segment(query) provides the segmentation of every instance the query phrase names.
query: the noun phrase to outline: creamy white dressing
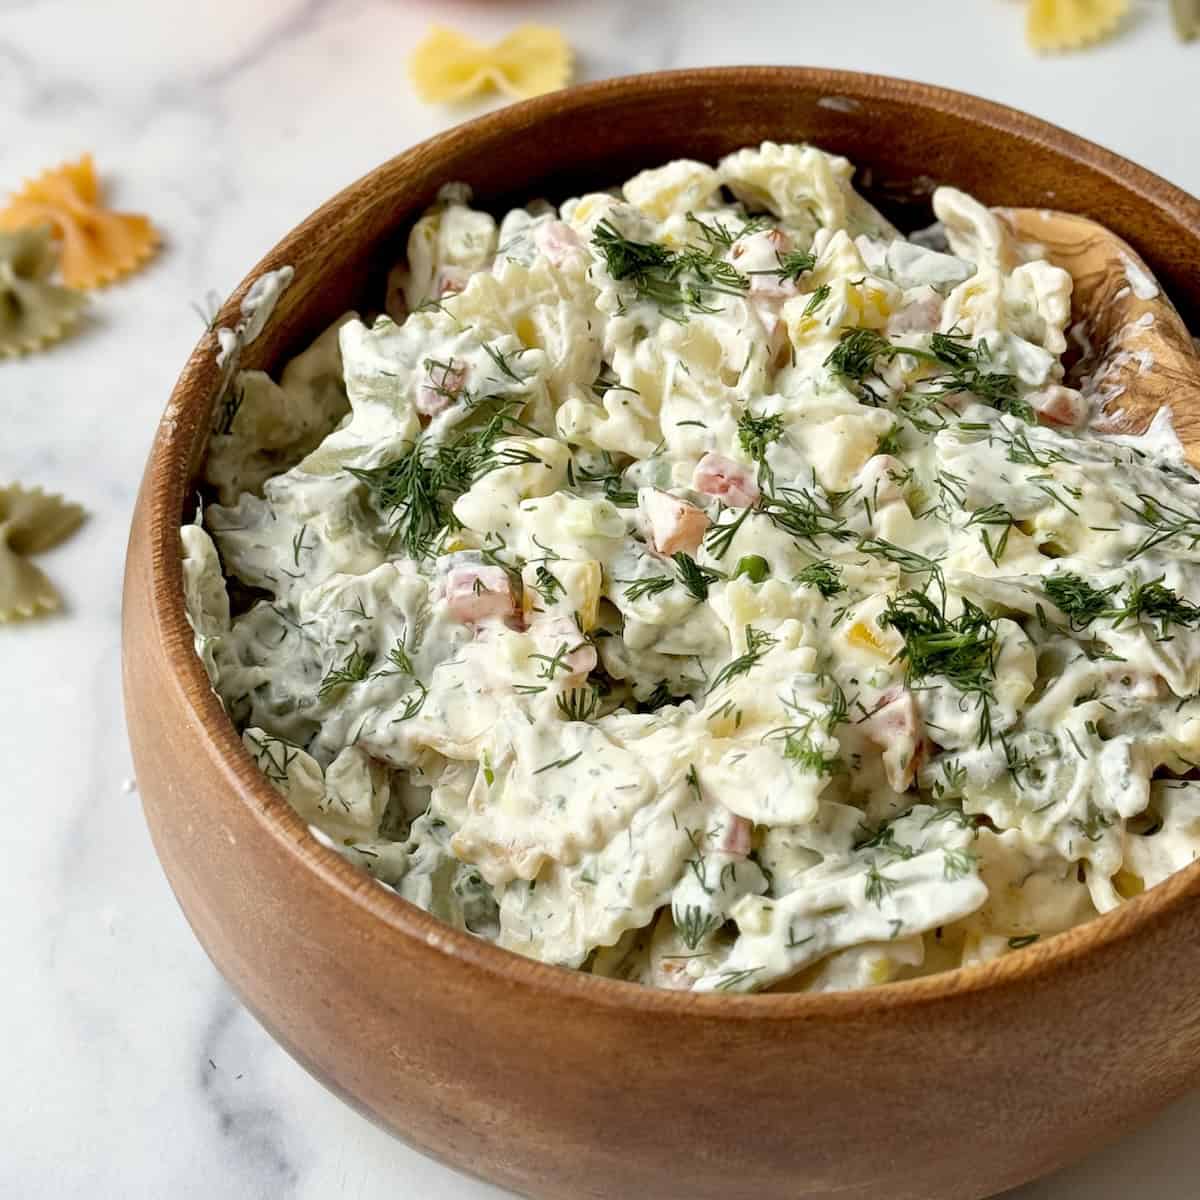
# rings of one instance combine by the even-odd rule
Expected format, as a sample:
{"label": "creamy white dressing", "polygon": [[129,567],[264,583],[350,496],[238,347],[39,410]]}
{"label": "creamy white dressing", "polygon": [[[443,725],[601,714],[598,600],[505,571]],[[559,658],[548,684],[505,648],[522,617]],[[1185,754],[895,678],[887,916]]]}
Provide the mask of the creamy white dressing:
{"label": "creamy white dressing", "polygon": [[[906,240],[851,187],[851,164],[812,147],[763,144],[710,165],[681,161],[641,173],[619,190],[511,211],[498,222],[453,185],[411,231],[407,260],[389,274],[387,313],[368,324],[349,313],[273,380],[260,372],[237,373],[205,467],[212,503],[181,535],[188,614],[208,676],[263,772],[321,837],[390,888],[459,928],[540,960],[666,988],[737,991],[858,987],[988,960],[1105,912],[1196,858],[1200,808],[1186,775],[1200,756],[1200,488],[1164,413],[1141,438],[1088,431],[1088,403],[1062,380],[1072,284],[964,192],[937,190],[935,229]],[[249,295],[229,349],[258,335],[287,279],[279,273]],[[1139,297],[1154,283],[1133,270],[1128,281]]]}

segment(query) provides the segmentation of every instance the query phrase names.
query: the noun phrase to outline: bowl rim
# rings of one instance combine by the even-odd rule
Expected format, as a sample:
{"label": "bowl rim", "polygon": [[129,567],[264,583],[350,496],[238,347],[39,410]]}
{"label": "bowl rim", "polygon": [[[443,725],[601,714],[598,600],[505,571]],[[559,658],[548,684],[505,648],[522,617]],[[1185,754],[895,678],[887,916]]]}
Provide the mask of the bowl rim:
{"label": "bowl rim", "polygon": [[148,454],[144,486],[150,628],[163,652],[171,681],[205,740],[212,760],[253,820],[294,859],[296,871],[310,871],[329,893],[362,909],[394,937],[433,948],[511,986],[519,986],[574,1003],[648,1013],[728,1020],[851,1021],[904,1008],[927,1006],[984,990],[998,992],[1047,978],[1162,921],[1200,895],[1200,860],[1108,913],[991,962],[861,989],[826,993],[701,993],[667,990],[599,976],[527,958],[455,928],[405,900],[320,841],[258,769],[213,690],[197,655],[185,612],[179,533],[191,484],[187,468],[199,439],[208,437],[209,409],[219,376],[215,363],[215,326],[237,322],[241,299],[257,277],[288,262],[292,250],[350,204],[366,182],[384,171],[397,171],[415,154],[429,155],[460,140],[485,139],[518,126],[528,132],[541,118],[581,112],[615,94],[647,96],[700,89],[735,80],[747,86],[799,84],[864,101],[887,100],[939,111],[1047,146],[1118,181],[1140,198],[1200,233],[1200,202],[1151,172],[1087,140],[1019,110],[952,89],[875,74],[810,67],[732,66],[665,71],[606,79],[497,109],[414,144],[341,190],[286,234],[243,279],[194,349],[174,387]]}

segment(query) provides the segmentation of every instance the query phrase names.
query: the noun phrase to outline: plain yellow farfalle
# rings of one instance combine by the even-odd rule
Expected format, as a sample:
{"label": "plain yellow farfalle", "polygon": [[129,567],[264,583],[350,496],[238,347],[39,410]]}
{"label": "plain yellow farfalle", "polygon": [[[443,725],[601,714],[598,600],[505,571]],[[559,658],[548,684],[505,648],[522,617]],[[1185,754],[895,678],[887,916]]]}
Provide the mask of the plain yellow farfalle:
{"label": "plain yellow farfalle", "polygon": [[1027,39],[1034,48],[1045,51],[1063,51],[1076,49],[1104,39],[1115,33],[1129,10],[1129,0],[1031,0],[1028,12],[1026,29]]}
{"label": "plain yellow farfalle", "polygon": [[29,181],[13,197],[8,207],[0,212],[0,230],[17,230],[47,225],[61,244],[60,268],[63,282],[69,287],[83,289],[101,286],[129,273],[151,256],[160,238],[146,216],[113,212],[104,208],[91,155],[86,154],[77,161],[54,168]]}
{"label": "plain yellow farfalle", "polygon": [[525,24],[490,48],[460,33],[443,27],[434,27],[414,51],[410,60],[410,74],[419,97],[426,102],[457,102],[492,87],[518,98],[527,98],[563,87],[569,81],[574,57],[562,34],[553,28]]}
{"label": "plain yellow farfalle", "polygon": [[87,302],[80,294],[50,282],[48,278],[54,268],[55,256],[49,229],[43,228],[0,234],[0,358],[30,352],[61,337],[74,325]]}
{"label": "plain yellow farfalle", "polygon": [[0,488],[0,623],[28,618],[59,609],[61,602],[59,594],[45,574],[27,558],[54,547],[75,531],[84,519],[84,510],[79,506],[37,489],[26,489],[17,484]]}

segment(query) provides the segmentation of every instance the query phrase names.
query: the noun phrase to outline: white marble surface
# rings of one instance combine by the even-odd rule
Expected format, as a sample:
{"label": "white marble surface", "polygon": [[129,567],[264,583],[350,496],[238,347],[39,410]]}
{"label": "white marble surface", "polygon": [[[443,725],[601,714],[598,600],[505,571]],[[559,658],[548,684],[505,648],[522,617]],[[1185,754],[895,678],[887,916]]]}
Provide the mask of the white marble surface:
{"label": "white marble surface", "polygon": [[[200,331],[191,303],[230,289],[268,246],[327,196],[380,161],[463,115],[420,106],[406,85],[406,52],[433,17],[490,35],[531,16],[561,24],[579,49],[584,78],[677,65],[780,61],[863,68],[964,88],[1032,111],[1093,138],[1200,194],[1200,124],[1195,102],[1200,43],[1184,49],[1170,38],[1163,2],[1139,4],[1131,34],[1089,54],[1047,62],[1021,44],[1021,6],[999,0],[911,5],[875,0],[837,6],[800,0],[565,0],[561,3],[406,3],[381,0],[167,0],[0,0],[0,190],[62,157],[93,149],[119,204],[151,213],[167,234],[167,249],[149,270],[97,297],[86,332],[47,355],[0,365],[0,476],[68,493],[92,512],[83,532],[44,561],[69,601],[64,615],[31,626],[0,628],[0,798],[4,813],[0,883],[0,1020],[8,1031],[0,1078],[0,1197],[110,1197],[485,1198],[501,1193],[454,1175],[395,1143],[334,1100],[285,1056],[233,1000],[185,926],[150,849],[133,782],[119,695],[119,588],[127,525],[147,445],[173,380]],[[1195,1197],[1200,1160],[1200,1094],[1088,1162],[1014,1194],[1024,1200]]]}

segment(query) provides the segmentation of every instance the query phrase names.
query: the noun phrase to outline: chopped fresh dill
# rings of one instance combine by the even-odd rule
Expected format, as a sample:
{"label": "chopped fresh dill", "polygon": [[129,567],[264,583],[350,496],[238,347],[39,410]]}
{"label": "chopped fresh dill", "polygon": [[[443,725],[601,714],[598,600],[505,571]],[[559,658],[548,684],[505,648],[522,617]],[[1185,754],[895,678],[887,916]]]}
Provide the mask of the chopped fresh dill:
{"label": "chopped fresh dill", "polygon": [[718,981],[715,986],[717,990],[728,991],[739,987],[763,969],[760,965],[741,969],[730,968],[722,970],[719,974]]}
{"label": "chopped fresh dill", "polygon": [[707,936],[723,923],[721,918],[697,905],[686,905],[681,912],[678,908],[673,908],[672,914],[677,932],[689,951],[695,951]]}
{"label": "chopped fresh dill", "polygon": [[837,510],[847,497],[847,493],[825,493],[823,497],[806,488],[784,488],[770,495],[764,495],[757,510],[769,519],[773,525],[795,538],[814,543],[818,537],[828,537],[838,541],[845,541],[855,536]]}
{"label": "chopped fresh dill", "polygon": [[737,434],[740,447],[749,457],[759,465],[763,478],[769,482],[770,474],[765,462],[765,457],[768,446],[781,438],[784,431],[784,419],[782,414],[775,414],[756,416],[747,410],[740,415],[737,422]]}
{"label": "chopped fresh dill", "polygon": [[736,518],[723,524],[718,521],[711,526],[705,535],[705,544],[706,548],[712,556],[718,559],[722,558],[727,551],[734,537],[741,526],[749,517],[753,509],[745,507]]}
{"label": "chopped fresh dill", "polygon": [[943,848],[943,876],[946,881],[951,881],[966,877],[974,871],[978,860],[971,851]]}
{"label": "chopped fresh dill", "polygon": [[706,692],[711,693],[722,685],[739,676],[748,674],[771,648],[777,644],[777,639],[764,631],[758,630],[748,624],[744,629],[747,648],[745,653],[730,660],[713,678]]}
{"label": "chopped fresh dill", "polygon": [[668,576],[652,576],[632,581],[620,581],[619,582],[629,582],[623,593],[626,599],[634,601],[647,597],[655,596],[669,589],[675,582]]}
{"label": "chopped fresh dill", "polygon": [[347,653],[346,657],[339,666],[331,667],[322,680],[318,692],[318,700],[325,701],[337,690],[343,686],[363,681],[367,678],[374,661],[374,653],[360,649],[356,643]]}
{"label": "chopped fresh dill", "polygon": [[633,395],[638,395],[638,390],[621,384],[610,364],[603,362],[596,378],[591,385],[591,389],[594,395],[602,399],[611,391],[627,392]]}
{"label": "chopped fresh dill", "polygon": [[408,651],[405,646],[405,641],[403,636],[397,638],[395,643],[389,651],[387,656],[388,660],[396,669],[399,673],[411,676],[415,675],[414,665]]}
{"label": "chopped fresh dill", "polygon": [[750,275],[772,275],[784,282],[799,283],[800,276],[814,268],[816,261],[815,256],[807,251],[790,250],[776,253],[777,264],[776,268],[771,268],[749,272]]}
{"label": "chopped fresh dill", "polygon": [[528,377],[517,374],[510,360],[518,358],[525,352],[523,348],[504,354],[486,342],[482,344],[482,348],[504,377],[520,386],[526,382]]}
{"label": "chopped fresh dill", "polygon": [[640,242],[627,238],[606,219],[598,223],[593,233],[592,246],[601,254],[611,278],[631,284],[637,299],[646,300],[658,306],[664,315],[680,321],[686,320],[686,311],[710,312],[719,311],[705,302],[708,294],[742,295],[749,286],[749,279],[730,264],[710,250],[691,248],[676,251],[657,243]]}
{"label": "chopped fresh dill", "polygon": [[1172,622],[1189,628],[1200,622],[1200,606],[1182,598],[1172,589],[1166,586],[1161,575],[1158,579],[1146,582],[1131,582],[1128,588],[1125,606],[1109,613],[1114,619],[1114,627],[1126,621],[1139,621],[1145,619],[1158,622],[1160,627],[1160,637],[1166,638],[1168,627]]}
{"label": "chopped fresh dill", "polygon": [[1080,631],[1097,618],[1109,611],[1109,599],[1118,589],[1117,585],[1104,589],[1097,589],[1080,576],[1070,572],[1059,572],[1043,579],[1043,589],[1047,597],[1067,618],[1073,630]]}
{"label": "chopped fresh dill", "polygon": [[579,759],[584,751],[580,750],[573,755],[557,760],[548,763],[534,770],[531,774],[538,775],[552,769],[562,768],[567,766]]}
{"label": "chopped fresh dill", "polygon": [[980,711],[979,745],[991,739],[991,686],[994,679],[997,639],[996,623],[969,600],[963,599],[963,612],[952,620],[923,593],[911,591],[896,597],[889,597],[877,621],[881,627],[895,629],[905,641],[897,657],[906,665],[906,681],[910,683],[934,677],[943,677],[965,694],[975,696]]}
{"label": "chopped fresh dill", "polygon": [[[966,522],[966,527],[980,526],[980,538],[987,554],[994,564],[998,565],[1006,549],[1011,531],[1015,523],[1013,515],[998,502],[990,505],[974,510]],[[990,529],[999,529],[999,535],[993,540]]]}
{"label": "chopped fresh dill", "polygon": [[567,721],[578,722],[587,722],[598,713],[601,706],[600,692],[594,686],[585,688],[575,688],[559,694],[556,698],[556,706]]}
{"label": "chopped fresh dill", "polygon": [[537,588],[546,604],[554,604],[564,593],[564,586],[555,575],[543,564],[538,564],[535,570],[535,576],[537,583]]}
{"label": "chopped fresh dill", "polygon": [[725,578],[721,572],[699,566],[691,556],[681,551],[672,556],[679,581],[692,597],[701,602],[708,598],[710,584]]}
{"label": "chopped fresh dill", "polygon": [[823,283],[812,292],[802,312],[802,316],[812,316],[826,301],[831,293],[831,285]]}
{"label": "chopped fresh dill", "polygon": [[896,880],[883,874],[873,863],[867,870],[864,891],[864,896],[866,901],[880,907],[884,898],[893,892],[897,884]]}
{"label": "chopped fresh dill", "polygon": [[794,582],[815,588],[823,598],[828,599],[845,590],[845,585],[841,583],[842,567],[829,560],[812,562],[794,576]]}

